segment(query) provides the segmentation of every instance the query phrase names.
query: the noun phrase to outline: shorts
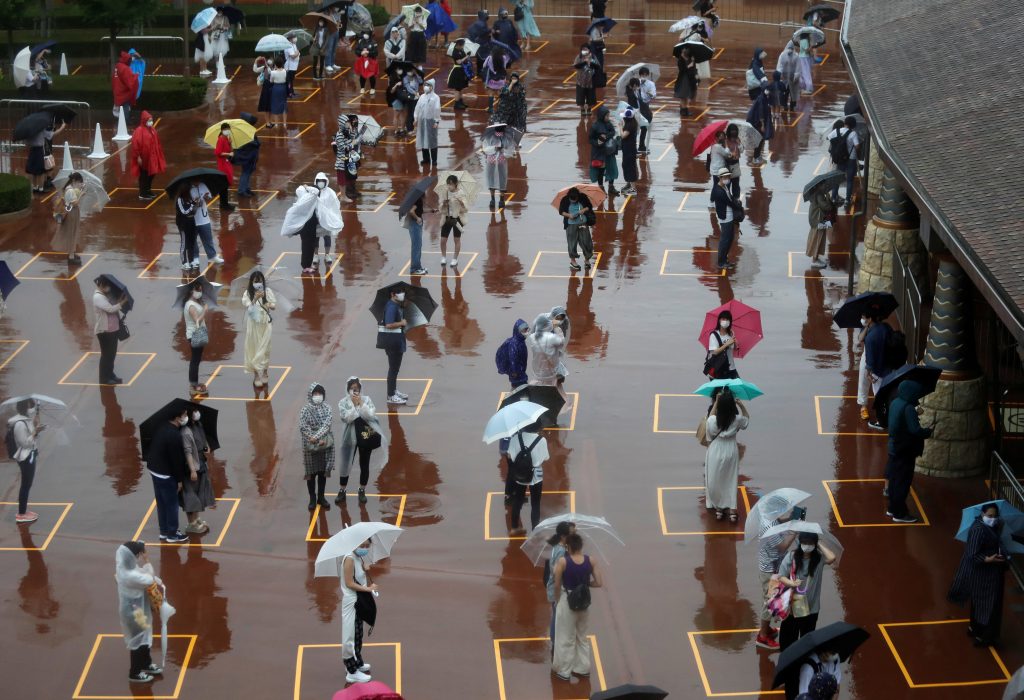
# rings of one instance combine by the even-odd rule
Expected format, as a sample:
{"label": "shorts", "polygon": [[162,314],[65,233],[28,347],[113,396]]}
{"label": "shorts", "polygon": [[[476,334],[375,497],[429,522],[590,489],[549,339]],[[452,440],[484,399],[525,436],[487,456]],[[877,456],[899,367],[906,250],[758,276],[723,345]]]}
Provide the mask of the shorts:
{"label": "shorts", "polygon": [[764,572],[759,570],[758,574],[762,589],[762,603],[760,613],[760,621],[771,621],[773,617],[772,613],[768,609],[766,604],[767,600],[767,596],[772,577],[774,574],[770,572]]}
{"label": "shorts", "polygon": [[453,237],[460,240],[462,233],[461,225],[457,217],[446,217],[440,232],[441,237],[447,239],[450,233],[455,236]]}

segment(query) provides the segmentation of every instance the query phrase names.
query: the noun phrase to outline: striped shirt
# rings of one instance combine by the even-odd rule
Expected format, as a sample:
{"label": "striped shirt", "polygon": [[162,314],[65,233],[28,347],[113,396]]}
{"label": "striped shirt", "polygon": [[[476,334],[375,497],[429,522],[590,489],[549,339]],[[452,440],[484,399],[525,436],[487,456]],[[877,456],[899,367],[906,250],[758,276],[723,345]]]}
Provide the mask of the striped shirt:
{"label": "striped shirt", "polygon": [[[782,557],[782,553],[780,553],[778,548],[783,540],[783,535],[775,535],[768,538],[760,540],[760,546],[758,552],[758,562],[759,570],[765,573],[777,573],[778,567]],[[759,530],[759,537],[763,535],[767,530],[779,524],[779,520],[774,520],[769,522],[765,522]]]}

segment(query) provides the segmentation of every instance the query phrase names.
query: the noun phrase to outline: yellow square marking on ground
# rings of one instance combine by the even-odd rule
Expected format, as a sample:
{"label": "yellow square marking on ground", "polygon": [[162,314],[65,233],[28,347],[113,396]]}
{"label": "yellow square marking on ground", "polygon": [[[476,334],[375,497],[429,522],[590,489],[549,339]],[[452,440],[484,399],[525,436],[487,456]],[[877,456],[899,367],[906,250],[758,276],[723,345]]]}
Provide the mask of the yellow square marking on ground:
{"label": "yellow square marking on ground", "polygon": [[[504,496],[504,492],[492,491],[488,491],[485,500],[484,527],[484,537],[485,541],[525,541],[527,536],[491,536],[490,520],[492,507],[492,501],[495,496]],[[576,511],[576,490],[549,491],[544,489],[544,496],[555,495],[569,495],[569,511],[575,513]]]}
{"label": "yellow square marking on ground", "polygon": [[[561,427],[557,426],[544,428],[543,430],[560,431],[574,431],[579,402],[579,392],[566,392],[567,396],[571,397],[573,402],[570,414],[570,423],[568,427]],[[500,409],[500,404],[509,396],[510,392],[501,392],[496,409],[496,411]]]}
{"label": "yellow square marking on ground", "polygon": [[394,191],[388,193],[386,198],[372,209],[342,208],[341,211],[346,212],[360,212],[379,213],[396,195]]}
{"label": "yellow square marking on ground", "polygon": [[[520,149],[520,155],[530,154],[537,150],[542,144],[548,140],[549,136],[543,136],[538,139],[528,150],[524,150]],[[519,145],[522,147],[522,144]]]}
{"label": "yellow square marking on ground", "polygon": [[[397,381],[399,390],[406,382],[420,382],[424,383],[424,387],[415,408],[408,410],[410,407],[406,404],[406,411],[397,407],[400,405],[390,404],[384,404],[389,407],[394,407],[395,410],[381,411],[377,411],[377,415],[415,416],[419,415],[424,405],[432,384],[433,378],[405,378],[399,377]],[[364,385],[368,382],[381,382],[386,383],[386,378],[360,378]]]}
{"label": "yellow square marking on ground", "polygon": [[498,211],[504,210],[509,203],[515,198],[515,192],[506,192],[505,198],[502,200],[499,193],[499,206],[494,210],[468,210],[466,214],[475,214],[490,215]]}
{"label": "yellow square marking on ground", "polygon": [[[822,84],[813,92],[808,95],[809,97],[813,97],[817,95],[823,91],[827,86],[826,84]],[[817,64],[820,65],[822,64]]]}
{"label": "yellow square marking on ground", "polygon": [[[575,98],[556,98],[549,103],[545,108],[540,111],[540,114],[544,114],[557,105],[558,103],[565,102],[576,104]],[[604,100],[597,102],[589,111],[594,112],[599,107],[604,104]]]}
{"label": "yellow square marking on ground", "polygon": [[705,191],[695,192],[689,191],[691,192],[685,192],[681,201],[677,209],[677,213],[690,214],[699,214],[708,215],[709,211],[708,207],[701,207],[698,205],[691,205],[688,209],[689,201],[693,195],[702,193]]}
{"label": "yellow square marking on ground", "polygon": [[[788,278],[818,279],[847,280],[849,274],[835,275],[820,274],[828,268],[823,268],[820,270],[813,270],[810,272],[818,272],[819,274],[794,274],[794,256],[801,256],[806,259],[805,251],[788,251]],[[845,251],[826,251],[826,257],[839,256],[849,256],[849,252]],[[807,258],[807,265],[811,261]]]}
{"label": "yellow square marking on ground", "polygon": [[[718,531],[675,531],[669,530],[665,513],[664,498],[664,491],[705,491],[705,486],[673,486],[671,487],[657,487],[657,493],[658,509],[662,532],[663,536],[692,536],[721,535],[744,536],[743,523],[734,524],[735,529]],[[746,515],[750,513],[751,505],[746,487],[738,486],[739,491]],[[722,523],[727,526],[732,524],[723,519]]]}
{"label": "yellow square marking on ground", "polygon": [[664,253],[659,275],[664,276],[710,277],[725,277],[727,272],[725,269],[708,272],[692,272],[688,273],[674,272],[665,272],[668,266],[670,254],[679,253],[683,253],[692,255],[696,254],[703,255],[712,256],[712,264],[717,266],[717,257],[718,251],[714,249],[696,248],[691,248],[687,249],[666,249]]}
{"label": "yellow square marking on ground", "polygon": [[[154,515],[156,507],[156,501],[152,500],[146,513],[138,527],[132,539],[138,541],[144,541],[149,546],[212,548],[220,547],[232,523],[241,500],[240,498],[223,497],[214,499],[220,504],[231,503],[227,518],[219,534],[214,542],[202,541],[189,541],[185,543],[171,543],[159,541],[142,540],[142,533],[150,519]],[[207,537],[211,534],[207,532],[202,537]]]}
{"label": "yellow square marking on ground", "polygon": [[654,413],[652,431],[656,433],[677,434],[696,435],[696,429],[692,430],[672,430],[660,428],[660,411],[662,398],[702,398],[697,394],[682,394],[656,393],[654,397]]}
{"label": "yellow square marking on ground", "polygon": [[[72,700],[175,700],[179,698],[186,673],[198,636],[193,634],[167,634],[168,639],[188,639],[188,645],[178,677],[175,683],[173,694],[169,695],[138,694],[116,695],[83,695],[82,691],[93,663],[103,641],[107,640],[120,646],[119,653],[124,654],[123,634],[98,634],[75,689]],[[126,681],[118,677],[117,686],[125,687]],[[143,692],[147,688],[152,687],[147,685],[138,689]]]}
{"label": "yellow square marking on ground", "polygon": [[[342,253],[336,253],[333,261],[322,276],[318,274],[310,275],[293,275],[293,279],[319,279],[326,280],[332,276],[340,264],[344,254]],[[278,268],[281,264],[286,255],[301,256],[301,252],[293,251],[283,251],[271,264],[271,268]],[[319,272],[319,265],[314,268]]]}
{"label": "yellow square marking on ground", "polygon": [[317,123],[311,122],[289,122],[289,128],[293,126],[300,127],[299,131],[293,135],[286,133],[288,130],[275,127],[269,130],[264,124],[255,130],[260,139],[291,140],[299,139],[311,129],[315,127]]}
{"label": "yellow square marking on ground", "polygon": [[[139,200],[140,204],[136,206],[129,206],[108,204],[103,208],[118,210],[147,210],[154,206],[157,202],[166,197],[166,192],[160,191],[155,198],[147,202]],[[136,188],[116,187],[107,193],[113,201],[115,193],[122,191],[128,191],[137,192]],[[137,198],[137,194],[134,196]]]}
{"label": "yellow square marking on ground", "polygon": [[[955,682],[919,683],[914,681],[886,628],[899,627],[933,625],[969,624],[969,619],[954,619],[952,620],[943,620],[916,622],[901,622],[879,623],[878,626],[909,687],[917,689],[924,688],[957,687],[1004,684],[1012,677],[1004,662],[994,647],[987,647],[1002,674],[1002,678]],[[950,659],[950,663],[956,663],[956,659]]]}
{"label": "yellow square marking on ground", "polygon": [[700,121],[702,117],[710,111],[710,107],[706,107],[705,109],[695,116],[691,117],[681,117],[681,121],[695,122]]}
{"label": "yellow square marking on ground", "polygon": [[830,53],[824,53],[822,56],[822,61],[816,65],[820,66],[824,65],[830,57]]}
{"label": "yellow square marking on ground", "polygon": [[881,522],[853,523],[847,522],[843,519],[831,484],[856,483],[871,483],[876,485],[879,494],[886,479],[882,478],[866,478],[860,479],[822,480],[824,487],[837,523],[841,528],[866,527],[909,527],[930,526],[930,522],[914,489],[910,488],[910,496],[914,503],[921,520],[915,523],[896,523],[883,514],[889,500],[879,495],[879,509]]}
{"label": "yellow square marking on ground", "polygon": [[53,257],[57,257],[61,263],[66,263],[67,257],[66,253],[49,251],[44,251],[36,254],[18,269],[13,275],[20,280],[73,281],[91,264],[100,256],[98,254],[84,253],[80,256],[87,259],[82,265],[76,267],[74,272],[69,276],[46,277],[25,275],[24,272],[36,261],[47,256]]}
{"label": "yellow square marking on ground", "polygon": [[596,210],[594,213],[597,215],[618,215],[623,213],[626,207],[632,200],[634,195],[627,195],[618,209],[612,211],[600,210]]}
{"label": "yellow square marking on ground", "polygon": [[[479,253],[462,250],[460,254],[469,258],[465,259],[461,258],[459,264],[456,268],[443,267],[444,274],[425,274],[421,275],[411,274],[409,275],[413,277],[431,278],[452,277],[462,278],[479,255]],[[406,276],[409,272],[410,262],[407,261],[399,273],[399,277]]]}
{"label": "yellow square marking on ground", "polygon": [[827,432],[823,429],[823,425],[821,413],[821,399],[856,400],[857,396],[823,395],[814,395],[817,430],[818,434],[824,436],[866,436],[887,438],[886,430],[881,431],[869,430],[853,432]]}
{"label": "yellow square marking on ground", "polygon": [[[57,383],[60,385],[77,386],[107,386],[96,382],[91,382],[69,381],[69,377],[91,356],[100,357],[100,352],[90,351],[84,354],[65,374]],[[119,351],[116,357],[121,358],[135,356],[146,358],[139,369],[135,372],[129,380],[118,386],[125,388],[130,387],[155,358],[158,353],[148,352],[133,352]]]}
{"label": "yellow square marking on ground", "polygon": [[816,176],[821,174],[823,168],[829,161],[828,156],[822,156],[819,161],[812,175]]}
{"label": "yellow square marking on ground", "polygon": [[[384,499],[395,498],[399,499],[399,503],[394,525],[400,528],[407,500],[407,494],[385,494],[365,493],[365,497],[379,499],[383,505]],[[321,508],[318,503],[311,515],[310,524],[307,530],[305,541],[310,542],[326,542],[330,537],[314,537],[314,533],[317,529],[317,525],[321,514]],[[346,493],[346,506],[348,498],[357,499],[357,493]],[[332,494],[325,494],[325,498],[329,497],[332,502],[339,492],[335,492]]]}
{"label": "yellow square marking on ground", "polygon": [[159,264],[163,256],[174,256],[176,260],[180,260],[180,252],[160,252],[137,276],[138,279],[161,280],[172,280],[181,283],[183,279],[188,281],[192,281],[198,277],[206,274],[213,266],[213,262],[208,262],[206,266],[200,270],[179,270],[179,274],[174,276],[154,274],[147,274],[153,268]]}
{"label": "yellow square marking on ground", "polygon": [[691,648],[695,659],[705,692],[708,697],[733,697],[775,695],[784,695],[785,690],[760,690],[745,692],[714,692],[711,688],[710,684],[697,643],[697,636],[715,634],[745,634],[754,635],[759,631],[756,627],[748,629],[725,630],[691,631],[687,633]]}
{"label": "yellow square marking on ground", "polygon": [[594,263],[589,273],[582,270],[578,272],[571,271],[567,274],[536,274],[536,269],[540,263],[542,255],[556,255],[562,257],[562,263],[567,269],[568,265],[568,256],[566,251],[555,251],[543,250],[538,252],[528,273],[528,277],[541,278],[554,278],[559,279],[570,278],[578,276],[585,276],[594,279],[603,254],[599,251],[595,251],[594,256]]}
{"label": "yellow square marking on ground", "polygon": [[782,122],[782,126],[789,127],[795,127],[800,121],[803,117],[805,113],[801,112],[789,123]]}
{"label": "yellow square marking on ground", "polygon": [[295,92],[311,91],[308,95],[301,99],[297,97],[291,97],[287,99],[287,102],[292,103],[305,103],[315,96],[321,91],[320,87],[305,88],[292,86]]}
{"label": "yellow square marking on ground", "polygon": [[[41,545],[28,547],[24,546],[18,547],[10,547],[0,546],[0,551],[45,551],[56,534],[70,510],[74,504],[73,502],[28,502],[29,508],[60,508],[61,512],[50,531],[47,533]],[[0,501],[0,506],[15,506],[15,512],[18,505],[17,501],[9,502]],[[27,531],[23,531],[19,527],[19,533],[24,532],[31,539],[32,534]],[[41,521],[37,520],[32,527],[37,527]]]}
{"label": "yellow square marking on ground", "polygon": [[[267,190],[253,189],[253,193],[261,193],[266,196],[254,198],[258,204],[256,208],[250,207],[244,207],[240,205],[241,198],[238,197],[237,190],[232,190],[235,195],[236,209],[239,211],[260,211],[279,195],[279,190]],[[220,195],[218,194],[209,202],[210,206],[219,200]]]}
{"label": "yellow square marking on ground", "polygon": [[[606,50],[604,52],[605,55],[626,55],[635,47],[635,43],[605,41]],[[609,51],[607,47],[615,46],[626,47],[626,48],[620,51]]]}
{"label": "yellow square marking on ground", "polygon": [[[296,668],[293,695],[293,700],[303,700],[301,688],[305,650],[328,649],[336,650],[336,658],[331,664],[327,664],[323,667],[335,670],[340,667],[344,671],[343,666],[337,662],[341,655],[341,644],[303,644],[298,646],[296,660]],[[395,656],[395,684],[394,689],[396,693],[401,694],[402,690],[402,664],[401,643],[395,642],[364,642],[362,645],[363,649],[386,647],[393,647]],[[343,683],[343,673],[338,682]],[[318,695],[317,698],[323,697]]]}
{"label": "yellow square marking on ground", "polygon": [[6,368],[9,363],[31,342],[29,340],[21,339],[12,339],[10,340],[0,340],[0,344],[7,345],[14,345],[18,346],[0,363],[0,371]]}
{"label": "yellow square marking on ground", "polygon": [[[516,638],[506,638],[494,639],[494,654],[499,690],[499,700],[508,700],[505,684],[504,673],[501,655],[501,644],[551,642],[550,637]],[[592,653],[592,674],[597,677],[599,691],[607,690],[606,682],[597,639],[596,635],[588,635]]]}
{"label": "yellow square marking on ground", "polygon": [[716,49],[712,57],[712,60],[720,58],[724,53],[726,49],[723,47],[724,48],[720,48]]}
{"label": "yellow square marking on ground", "polygon": [[[201,400],[258,401],[270,401],[292,369],[291,365],[269,365],[268,370],[282,370],[280,376],[264,398],[219,396],[213,395],[204,396]],[[244,370],[244,365],[228,364],[218,364],[209,377],[206,383],[208,388],[221,373],[225,369]]]}
{"label": "yellow square marking on ground", "polygon": [[545,40],[540,42],[540,44],[528,50],[524,51],[524,53],[538,53],[551,42],[546,40]]}

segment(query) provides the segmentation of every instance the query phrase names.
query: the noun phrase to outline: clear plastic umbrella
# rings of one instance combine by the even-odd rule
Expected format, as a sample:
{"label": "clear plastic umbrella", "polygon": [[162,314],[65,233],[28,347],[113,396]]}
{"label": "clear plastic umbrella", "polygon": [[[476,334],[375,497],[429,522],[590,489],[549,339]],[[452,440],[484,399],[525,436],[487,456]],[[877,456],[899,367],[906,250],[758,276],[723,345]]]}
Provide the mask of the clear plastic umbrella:
{"label": "clear plastic umbrella", "polygon": [[504,407],[490,418],[485,428],[483,436],[483,443],[490,444],[501,439],[510,437],[519,431],[535,423],[548,409],[544,406],[527,401],[519,401]]}
{"label": "clear plastic umbrella", "polygon": [[[467,56],[476,56],[480,46],[479,44],[474,42],[467,38],[462,37],[463,44],[462,48]],[[449,44],[447,51],[447,56],[452,56],[453,52],[456,46],[454,41]]]}
{"label": "clear plastic umbrella", "polygon": [[629,81],[635,77],[639,77],[639,72],[641,68],[646,67],[650,72],[650,79],[656,83],[660,77],[660,68],[658,64],[640,63],[632,65],[624,70],[616,82],[616,94],[620,99],[624,99],[626,95],[626,87]]}
{"label": "clear plastic umbrella", "polygon": [[287,31],[283,36],[287,39],[296,38],[296,47],[300,50],[304,49],[310,46],[312,42],[312,35],[305,29],[297,28]]}
{"label": "clear plastic umbrella", "polygon": [[1008,683],[1001,700],[1020,700],[1024,695],[1024,667],[1020,667],[1013,675]]}
{"label": "clear plastic umbrella", "polygon": [[274,293],[276,308],[285,313],[289,313],[297,308],[297,302],[302,292],[301,287],[284,269],[277,267],[267,269],[258,265],[251,269],[245,274],[232,280],[228,291],[229,295],[227,302],[229,306],[241,307],[242,293],[248,288],[249,278],[253,272],[259,271],[263,272],[267,287]]}
{"label": "clear plastic umbrella", "polygon": [[829,549],[836,557],[834,564],[838,565],[842,555],[844,548],[834,536],[823,530],[819,523],[796,520],[791,520],[768,529],[759,538],[764,539],[778,535],[783,535],[790,532],[801,533],[806,532],[818,535],[820,543]]}
{"label": "clear plastic umbrella", "polygon": [[72,172],[76,172],[83,177],[84,190],[79,202],[80,211],[83,217],[93,213],[99,213],[111,199],[105,190],[102,180],[96,175],[89,171],[81,170],[79,171],[68,171],[60,173],[54,180],[54,184],[58,192],[62,190]]}
{"label": "clear plastic umbrella", "polygon": [[559,523],[567,521],[575,524],[577,533],[583,537],[584,549],[591,548],[595,550],[607,561],[605,550],[611,545],[616,544],[624,546],[624,543],[612,526],[603,517],[572,513],[567,513],[542,520],[521,547],[535,566],[540,566],[550,553],[550,546],[547,541],[554,534]]}
{"label": "clear plastic umbrella", "polygon": [[254,50],[259,53],[279,52],[287,50],[291,45],[287,38],[280,34],[268,34],[260,39],[257,43]]}
{"label": "clear plastic umbrella", "polygon": [[369,115],[357,115],[358,124],[357,128],[361,143],[370,146],[375,146],[383,134],[384,130],[374,117]]}
{"label": "clear plastic umbrella", "polygon": [[49,396],[38,394],[29,394],[10,398],[0,404],[0,421],[5,427],[10,418],[17,414],[17,403],[26,399],[31,399],[35,401],[39,416],[40,425],[47,425],[47,431],[51,431],[58,445],[63,446],[69,444],[69,434],[82,426],[63,401]]}
{"label": "clear plastic umbrella", "polygon": [[401,6],[401,14],[405,16],[408,22],[411,24],[413,20],[416,9],[419,8],[422,12],[424,17],[429,16],[430,10],[423,6],[417,3]]}
{"label": "clear plastic umbrella", "polygon": [[447,190],[447,180],[449,176],[455,176],[458,180],[457,188],[463,192],[467,205],[471,204],[478,195],[480,188],[479,182],[467,171],[444,171],[438,177],[438,182],[435,187],[435,191],[440,197],[444,197],[444,195]]}
{"label": "clear plastic umbrella", "polygon": [[784,487],[762,495],[751,509],[746,518],[744,532],[744,542],[752,542],[759,537],[761,530],[796,506],[811,498],[811,494],[799,489]]}
{"label": "clear plastic umbrella", "polygon": [[692,15],[680,20],[669,27],[668,31],[673,33],[687,31],[691,29],[696,24],[704,24],[704,18],[694,15]]}
{"label": "clear plastic umbrella", "polygon": [[368,10],[364,5],[357,3],[352,3],[347,10],[349,21],[348,25],[350,29],[357,31],[373,32],[373,20]]}
{"label": "clear plastic umbrella", "polygon": [[754,150],[764,137],[750,124],[745,121],[737,120],[732,120],[728,123],[737,125],[739,128],[739,140],[741,145],[744,150]]}
{"label": "clear plastic umbrella", "polygon": [[12,65],[12,71],[14,83],[18,87],[24,87],[31,69],[31,54],[30,47],[26,46],[25,48],[18,52]]}
{"label": "clear plastic umbrella", "polygon": [[626,109],[632,110],[634,119],[635,119],[640,127],[649,127],[650,122],[639,110],[634,108],[624,101],[620,101],[615,108],[614,113],[615,117],[621,122]]}
{"label": "clear plastic umbrella", "polygon": [[402,532],[401,528],[386,523],[370,521],[357,523],[344,529],[327,540],[319,551],[315,564],[314,577],[341,577],[341,561],[346,555],[351,554],[363,541],[370,540],[369,554],[363,558],[365,563],[372,564],[390,557],[392,548]]}

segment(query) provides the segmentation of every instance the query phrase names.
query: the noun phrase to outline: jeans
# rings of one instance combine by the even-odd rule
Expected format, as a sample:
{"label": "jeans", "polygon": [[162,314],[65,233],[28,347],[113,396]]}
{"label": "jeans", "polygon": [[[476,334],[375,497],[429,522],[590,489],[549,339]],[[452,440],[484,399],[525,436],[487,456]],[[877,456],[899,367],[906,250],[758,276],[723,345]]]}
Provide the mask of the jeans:
{"label": "jeans", "polygon": [[327,37],[327,41],[324,53],[325,58],[324,59],[325,67],[336,67],[335,58],[340,36],[340,32],[334,32]]}
{"label": "jeans", "polygon": [[422,224],[410,218],[408,228],[410,239],[411,248],[410,257],[410,271],[422,269],[421,259],[422,245]]}
{"label": "jeans", "polygon": [[540,520],[540,515],[541,501],[543,490],[543,482],[539,482],[528,487],[524,485],[516,483],[513,486],[511,508],[511,524],[513,529],[521,528],[521,523],[520,512],[525,500],[527,487],[530,491],[531,525],[535,529]]}
{"label": "jeans", "polygon": [[889,479],[888,493],[889,503],[889,511],[893,517],[906,517],[909,513],[907,502],[913,480],[916,458],[911,456],[889,455],[884,475]]}
{"label": "jeans", "polygon": [[385,350],[388,361],[388,369],[386,387],[387,385],[387,395],[389,398],[396,395],[397,387],[397,380],[403,359],[404,351],[396,348],[389,348]]}
{"label": "jeans", "polygon": [[725,267],[728,262],[728,255],[734,239],[735,229],[735,221],[720,222],[721,235],[719,243],[717,264],[720,269]]}
{"label": "jeans", "polygon": [[188,377],[190,385],[197,385],[199,376],[199,368],[203,355],[204,347],[197,347],[191,346],[191,355],[189,365]]}
{"label": "jeans", "polygon": [[99,375],[99,383],[104,384],[115,377],[114,370],[114,366],[118,345],[118,332],[115,331],[97,333],[97,337],[100,348]]}
{"label": "jeans", "polygon": [[314,79],[322,78],[324,69],[324,59],[322,55],[312,57],[312,75]]}
{"label": "jeans", "polygon": [[212,224],[208,223],[206,224],[196,225],[196,231],[201,241],[206,253],[208,260],[218,255],[212,239]]}
{"label": "jeans", "polygon": [[165,537],[173,536],[178,530],[178,501],[177,482],[172,478],[161,479],[151,474],[154,488],[154,492],[157,508],[157,515],[160,534]]}
{"label": "jeans", "polygon": [[238,195],[247,195],[251,193],[250,186],[250,180],[256,166],[244,167],[242,168],[238,184]]}
{"label": "jeans", "polygon": [[140,196],[151,196],[152,194],[151,186],[153,181],[154,176],[146,171],[146,170],[140,167],[140,170],[138,178],[138,188]]}
{"label": "jeans", "polygon": [[27,512],[27,508],[29,495],[34,479],[36,467],[36,454],[34,451],[28,458],[18,462],[21,477],[18,498],[18,514],[22,515]]}
{"label": "jeans", "polygon": [[130,675],[135,676],[149,668],[152,664],[150,645],[143,645],[136,649],[130,650]]}

